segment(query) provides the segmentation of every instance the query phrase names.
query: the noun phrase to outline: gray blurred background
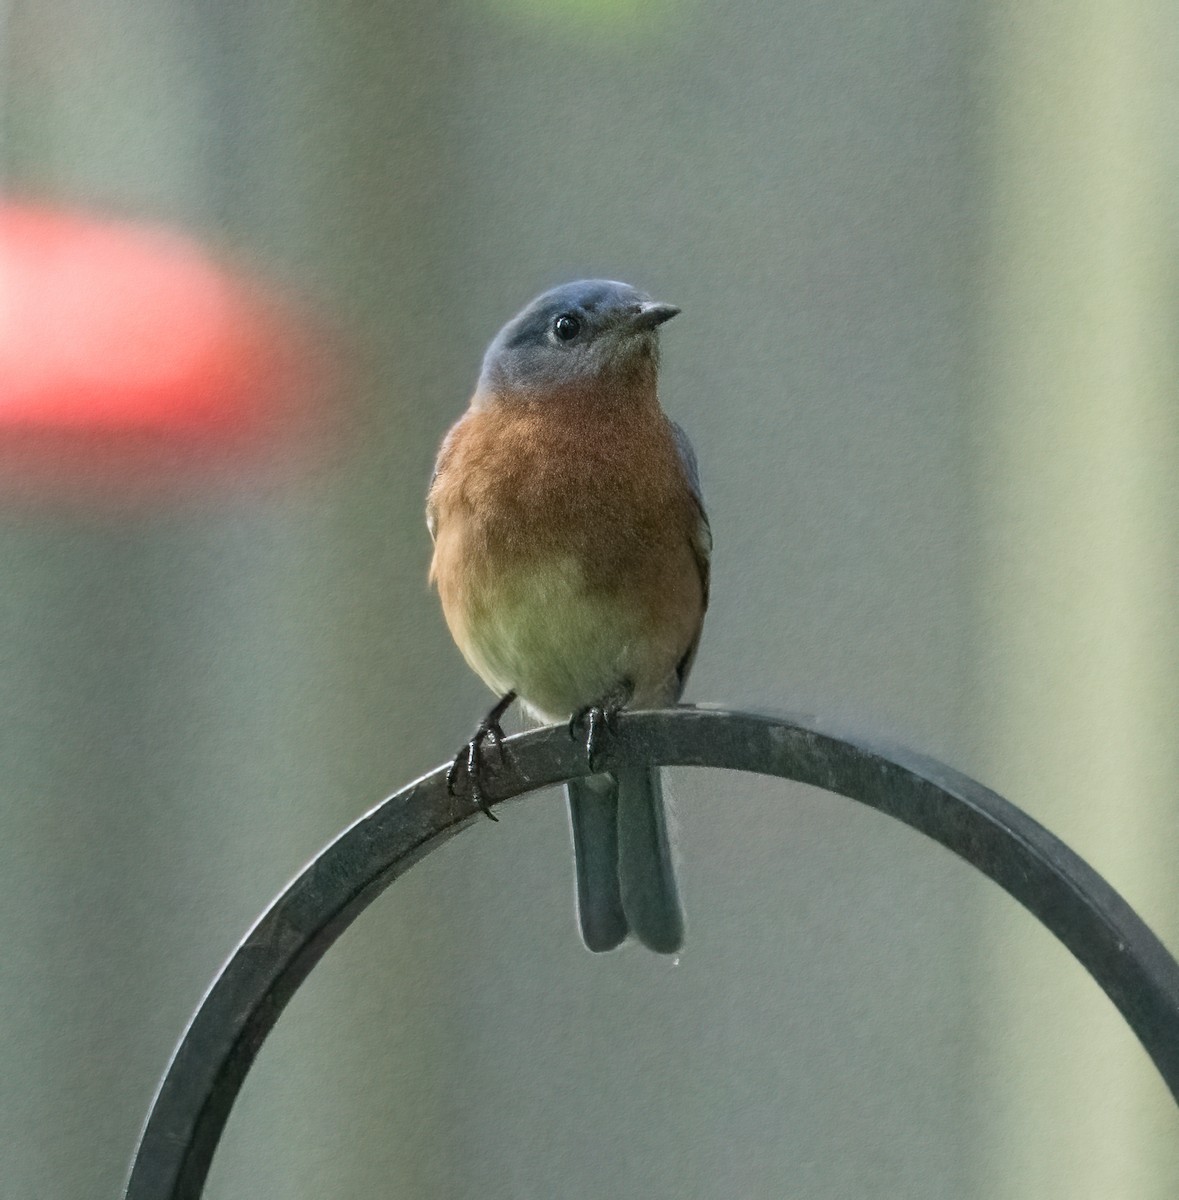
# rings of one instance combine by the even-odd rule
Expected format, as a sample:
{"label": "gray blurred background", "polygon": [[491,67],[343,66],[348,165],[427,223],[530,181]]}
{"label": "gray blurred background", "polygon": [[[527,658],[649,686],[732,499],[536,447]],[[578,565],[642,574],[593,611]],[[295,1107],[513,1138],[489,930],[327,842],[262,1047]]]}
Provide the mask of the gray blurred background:
{"label": "gray blurred background", "polygon": [[[1094,863],[1172,947],[1178,946],[1177,316],[1176,5],[1155,0],[997,0],[977,6],[934,0],[465,0],[11,0],[1,7],[0,165],[9,192],[173,226],[292,288],[346,336],[360,365],[325,403],[348,416],[345,448],[296,486],[110,514],[23,505],[0,516],[0,1195],[88,1200],[117,1195],[156,1081],[210,978],[263,906],[327,839],[383,796],[453,753],[490,700],[452,646],[428,585],[423,493],[439,438],[465,405],[485,342],[535,292],[581,274],[621,277],[684,309],[664,334],[664,404],[696,441],[715,537],[714,598],[688,699],[816,714],[941,757],[1023,805]],[[690,939],[678,964],[633,949],[592,958],[575,934],[565,806],[556,792],[524,799],[445,846],[373,906],[309,978],[262,1051],[220,1148],[206,1195],[229,1198],[852,1197],[1172,1200],[1179,1188],[1179,1119],[1143,1051],[1080,967],[1000,891],[936,846],[847,801],[755,778],[672,772]]]}

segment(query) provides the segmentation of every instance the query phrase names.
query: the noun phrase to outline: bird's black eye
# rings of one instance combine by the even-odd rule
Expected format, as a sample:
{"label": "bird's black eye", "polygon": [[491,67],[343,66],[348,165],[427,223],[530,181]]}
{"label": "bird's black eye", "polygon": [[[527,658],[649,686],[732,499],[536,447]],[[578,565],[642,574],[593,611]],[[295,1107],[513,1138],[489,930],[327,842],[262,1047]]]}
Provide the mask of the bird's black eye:
{"label": "bird's black eye", "polygon": [[581,323],[578,318],[570,314],[563,314],[554,319],[553,331],[558,340],[566,342],[573,340],[581,330]]}

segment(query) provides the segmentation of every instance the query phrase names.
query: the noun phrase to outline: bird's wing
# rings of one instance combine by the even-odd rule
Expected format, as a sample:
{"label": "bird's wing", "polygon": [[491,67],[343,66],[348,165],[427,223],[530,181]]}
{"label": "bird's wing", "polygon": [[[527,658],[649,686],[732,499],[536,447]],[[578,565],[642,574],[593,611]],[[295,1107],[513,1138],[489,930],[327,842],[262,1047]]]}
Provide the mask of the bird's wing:
{"label": "bird's wing", "polygon": [[435,503],[435,484],[440,474],[446,467],[454,447],[458,425],[457,423],[447,433],[440,447],[428,487],[426,509],[426,524],[432,540],[436,540],[438,515]]}
{"label": "bird's wing", "polygon": [[[696,457],[688,436],[680,426],[672,420],[671,427],[681,467],[697,512],[697,523],[692,535],[691,543],[699,573],[702,589],[702,602],[701,619],[708,606],[710,590],[710,565],[712,546],[712,537],[707,514],[705,510]],[[676,673],[681,694],[696,655],[701,631],[698,626],[695,636],[678,664]]]}
{"label": "bird's wing", "polygon": [[688,436],[678,424],[672,421],[671,427],[681,467],[697,510],[698,520],[692,539],[692,546],[696,559],[704,592],[704,607],[708,605],[710,578],[710,563],[712,548],[712,536],[703,498],[696,457]]}

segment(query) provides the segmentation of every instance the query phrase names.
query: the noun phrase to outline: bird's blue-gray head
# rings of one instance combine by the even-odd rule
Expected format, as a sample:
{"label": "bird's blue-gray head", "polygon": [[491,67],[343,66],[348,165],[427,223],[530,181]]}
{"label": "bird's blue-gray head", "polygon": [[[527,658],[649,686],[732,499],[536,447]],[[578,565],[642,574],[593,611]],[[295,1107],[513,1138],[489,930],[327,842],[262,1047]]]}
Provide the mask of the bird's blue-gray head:
{"label": "bird's blue-gray head", "polygon": [[556,287],[536,298],[500,331],[485,354],[477,392],[485,395],[591,385],[611,372],[649,370],[653,381],[658,359],[658,327],[681,311],[673,305],[659,303],[625,283],[603,280],[581,280]]}

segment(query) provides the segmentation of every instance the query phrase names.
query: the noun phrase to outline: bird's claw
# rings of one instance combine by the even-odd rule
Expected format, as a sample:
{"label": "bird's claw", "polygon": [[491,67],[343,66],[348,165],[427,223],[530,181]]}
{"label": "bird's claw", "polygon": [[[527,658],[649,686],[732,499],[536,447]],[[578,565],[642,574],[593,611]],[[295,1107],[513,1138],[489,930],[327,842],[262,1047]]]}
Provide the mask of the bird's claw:
{"label": "bird's claw", "polygon": [[482,721],[472,737],[455,757],[447,773],[447,791],[452,796],[457,795],[459,775],[465,771],[471,800],[491,821],[499,821],[488,805],[482,781],[483,772],[487,768],[485,743],[490,742],[496,751],[500,768],[511,765],[513,758],[504,741],[505,735],[498,720],[490,719]]}
{"label": "bird's claw", "polygon": [[618,716],[629,698],[629,688],[626,693],[589,706],[574,713],[569,722],[570,738],[584,742],[588,765],[592,768],[596,767],[604,732],[617,733]]}

